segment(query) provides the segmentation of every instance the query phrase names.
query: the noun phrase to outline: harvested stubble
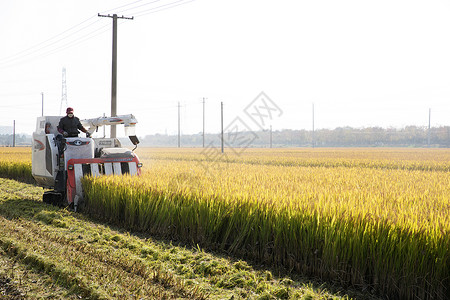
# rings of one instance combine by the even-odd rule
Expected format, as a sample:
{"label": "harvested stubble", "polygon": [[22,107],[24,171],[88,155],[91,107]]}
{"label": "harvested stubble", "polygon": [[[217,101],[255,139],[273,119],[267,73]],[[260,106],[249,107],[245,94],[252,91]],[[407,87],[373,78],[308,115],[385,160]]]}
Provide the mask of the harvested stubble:
{"label": "harvested stubble", "polygon": [[[270,264],[281,264],[290,269],[338,282],[342,285],[359,286],[393,298],[445,299],[448,291],[450,273],[449,269],[450,221],[449,211],[450,173],[441,171],[430,171],[427,162],[420,169],[420,161],[406,162],[406,165],[419,165],[413,170],[409,169],[361,167],[357,162],[355,166],[335,167],[274,166],[270,164],[213,163],[208,165],[179,160],[161,160],[148,166],[148,170],[141,178],[119,177],[85,178],[83,183],[89,212],[134,229],[164,234],[198,243],[205,246],[219,247],[231,253]],[[373,162],[380,166],[383,162]]]}

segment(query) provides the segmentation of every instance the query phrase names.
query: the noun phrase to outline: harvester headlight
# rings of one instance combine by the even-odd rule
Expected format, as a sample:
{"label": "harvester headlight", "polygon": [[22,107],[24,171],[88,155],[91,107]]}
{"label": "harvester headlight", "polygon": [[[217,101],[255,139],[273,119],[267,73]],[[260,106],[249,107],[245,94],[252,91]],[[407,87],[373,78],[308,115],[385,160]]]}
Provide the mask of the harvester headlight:
{"label": "harvester headlight", "polygon": [[141,162],[137,164],[137,167],[140,168],[143,166],[143,162],[142,164]]}
{"label": "harvester headlight", "polygon": [[73,165],[68,165],[68,170],[73,170]]}

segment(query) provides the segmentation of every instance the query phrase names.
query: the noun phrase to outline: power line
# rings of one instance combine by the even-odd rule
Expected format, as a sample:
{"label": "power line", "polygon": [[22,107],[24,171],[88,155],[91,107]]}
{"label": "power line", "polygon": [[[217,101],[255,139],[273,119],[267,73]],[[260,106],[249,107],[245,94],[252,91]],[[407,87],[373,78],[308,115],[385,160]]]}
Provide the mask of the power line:
{"label": "power line", "polygon": [[[83,35],[75,38],[67,43],[45,52],[45,50],[54,45],[57,45],[63,41],[73,37],[77,34],[95,25],[99,20],[97,19],[80,28],[78,28],[87,22],[91,21],[94,17],[91,17],[69,28],[54,36],[17,53],[0,59],[0,68],[4,68],[11,67],[48,56],[64,50],[71,47],[82,43],[107,31],[108,30],[103,30],[106,26],[99,27],[90,31]],[[137,16],[144,16],[153,13],[155,13],[195,1],[195,0],[179,0],[136,12]],[[162,0],[153,0],[153,1],[129,8],[122,11],[129,11],[161,1]],[[143,1],[144,0],[139,0],[117,7],[120,8],[124,8]]]}
{"label": "power line", "polygon": [[[5,58],[0,60],[0,64],[6,64],[19,60],[21,60],[38,52],[48,48],[63,41],[88,28],[98,22],[98,20],[97,20],[93,22],[92,22],[70,34],[70,35],[65,36],[53,41],[55,37],[60,36],[65,33],[70,31],[75,28],[76,27],[74,27],[59,34],[53,38],[47,39],[47,40],[29,48],[14,55],[10,56],[9,60]],[[38,46],[42,45],[44,46],[38,47]],[[80,23],[81,24],[85,22]]]}
{"label": "power line", "polygon": [[[123,10],[120,11],[120,13],[122,13],[138,8],[145,6],[161,1],[162,0],[153,0],[153,1],[137,6]],[[131,14],[133,14],[132,12]]]}
{"label": "power line", "polygon": [[[70,48],[74,45],[78,45],[92,38],[109,31],[109,25],[105,25],[98,28],[88,33],[81,37],[77,38],[62,45],[53,49],[40,53],[30,53],[18,58],[14,59],[9,62],[0,63],[0,68],[4,68],[16,66],[31,61],[49,56],[64,50]],[[108,27],[107,29],[102,31],[95,35],[95,33]],[[42,47],[41,49],[34,51],[37,52],[48,47]],[[35,56],[31,56],[31,55],[35,54]],[[61,39],[59,42],[64,39]],[[32,57],[27,58],[28,56]]]}
{"label": "power line", "polygon": [[[95,18],[94,16],[89,18],[52,37],[41,42],[17,53],[0,59],[0,67],[9,67],[14,66],[18,64],[30,61],[30,59],[24,61],[20,61],[25,59],[30,56],[36,55],[35,57],[31,57],[31,60],[37,59],[43,57],[56,53],[60,50],[64,50],[80,40],[83,41],[90,38],[83,39],[86,37],[106,27],[103,26],[85,34],[85,35],[75,39],[64,45],[41,54],[37,54],[37,53],[76,35],[86,29],[92,27],[96,23],[100,21],[98,19],[74,31],[76,29],[85,23]],[[70,34],[65,36],[64,35],[70,32]],[[133,2],[135,3],[143,0]]]}
{"label": "power line", "polygon": [[[186,0],[180,0],[170,3],[166,4],[153,8],[139,12],[133,14],[137,17],[138,17],[154,13],[168,9],[195,1],[196,0],[189,0],[185,2],[182,2]],[[157,9],[162,7],[164,7],[166,8],[159,9]],[[174,5],[171,4],[174,4],[177,3],[179,4]],[[169,6],[170,7],[167,7],[165,6]],[[173,6],[171,6],[168,5],[172,5]],[[183,3],[180,3],[181,2]]]}
{"label": "power line", "polygon": [[21,54],[34,49],[35,48],[60,36],[67,32],[68,32],[86,22],[96,17],[93,16],[83,21],[56,35],[50,38],[39,43],[21,51],[17,53],[0,59],[0,62],[4,60],[7,60],[13,57],[21,55]]}
{"label": "power line", "polygon": [[131,3],[126,4],[115,8],[103,11],[101,11],[101,14],[105,14],[112,11],[116,11],[117,12],[118,10],[121,14],[123,11],[119,11],[121,8],[129,6],[139,2],[141,2],[144,0],[138,0],[136,1],[135,1]]}

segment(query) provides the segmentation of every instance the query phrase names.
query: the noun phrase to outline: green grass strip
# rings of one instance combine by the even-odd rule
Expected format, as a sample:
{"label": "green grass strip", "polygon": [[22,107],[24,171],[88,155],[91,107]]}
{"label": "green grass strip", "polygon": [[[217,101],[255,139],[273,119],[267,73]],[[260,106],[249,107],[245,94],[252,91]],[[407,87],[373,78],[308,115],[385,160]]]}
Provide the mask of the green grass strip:
{"label": "green grass strip", "polygon": [[27,251],[27,246],[18,243],[5,237],[0,237],[0,246],[10,257],[14,257],[15,259],[39,272],[45,273],[51,276],[55,282],[58,282],[59,284],[71,289],[71,291],[85,298],[94,299],[109,299],[109,297],[102,291],[96,288],[84,280],[84,278],[78,274],[77,270],[73,270],[66,266],[66,267],[61,266],[47,257],[42,256],[38,254]]}

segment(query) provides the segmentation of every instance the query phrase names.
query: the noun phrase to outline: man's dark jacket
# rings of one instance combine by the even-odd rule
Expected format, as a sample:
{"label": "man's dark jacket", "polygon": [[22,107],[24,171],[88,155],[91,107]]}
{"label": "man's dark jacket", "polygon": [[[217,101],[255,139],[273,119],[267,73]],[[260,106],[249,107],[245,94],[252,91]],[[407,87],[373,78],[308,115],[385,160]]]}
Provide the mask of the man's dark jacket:
{"label": "man's dark jacket", "polygon": [[79,119],[80,118],[75,117],[69,118],[68,116],[64,116],[66,117],[61,118],[58,127],[58,131],[61,133],[65,132],[64,131],[68,133],[68,137],[78,137],[79,132],[78,129],[84,132],[87,130],[82,126],[82,125]]}

